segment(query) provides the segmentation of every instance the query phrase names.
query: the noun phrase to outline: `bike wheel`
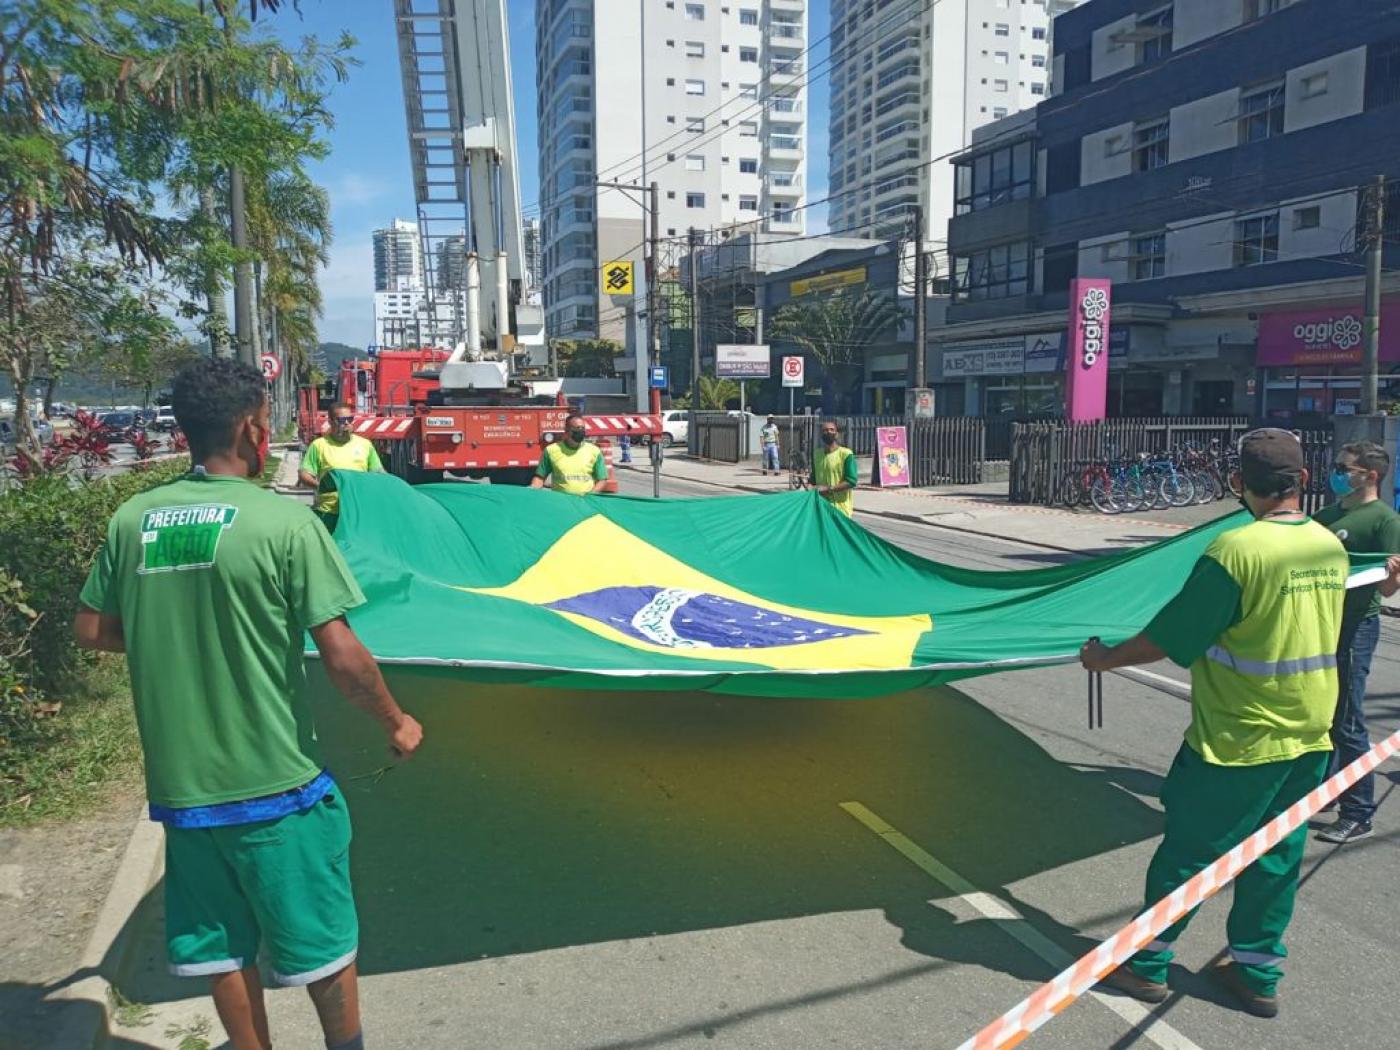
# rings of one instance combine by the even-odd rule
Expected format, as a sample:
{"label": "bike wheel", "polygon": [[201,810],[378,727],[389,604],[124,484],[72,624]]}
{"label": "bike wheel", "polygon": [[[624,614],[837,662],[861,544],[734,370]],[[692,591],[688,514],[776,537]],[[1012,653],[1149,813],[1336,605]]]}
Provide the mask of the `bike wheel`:
{"label": "bike wheel", "polygon": [[1140,478],[1120,478],[1116,483],[1116,499],[1121,509],[1128,512],[1136,511],[1149,507],[1152,503],[1155,497],[1150,494]]}
{"label": "bike wheel", "polygon": [[1060,505],[1072,508],[1079,506],[1085,502],[1084,481],[1083,472],[1072,469],[1066,472],[1061,481],[1058,493]]}
{"label": "bike wheel", "polygon": [[1191,472],[1190,477],[1194,490],[1194,502],[1199,505],[1204,505],[1214,501],[1217,497],[1214,486],[1214,479],[1206,470],[1196,470]]}
{"label": "bike wheel", "polygon": [[1165,473],[1161,478],[1158,488],[1161,498],[1168,506],[1175,508],[1184,507],[1192,503],[1195,497],[1194,487],[1189,477],[1180,473]]}
{"label": "bike wheel", "polygon": [[1121,496],[1122,484],[1101,478],[1094,481],[1090,487],[1089,495],[1091,504],[1101,513],[1108,515],[1120,513],[1121,509],[1116,496]]}

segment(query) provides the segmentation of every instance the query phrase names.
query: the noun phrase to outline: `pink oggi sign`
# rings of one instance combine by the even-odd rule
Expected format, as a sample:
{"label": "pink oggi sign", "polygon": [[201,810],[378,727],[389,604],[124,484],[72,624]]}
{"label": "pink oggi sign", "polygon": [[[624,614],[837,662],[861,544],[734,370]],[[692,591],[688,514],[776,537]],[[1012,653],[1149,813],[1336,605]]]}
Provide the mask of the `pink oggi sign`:
{"label": "pink oggi sign", "polygon": [[1111,310],[1111,280],[1092,278],[1078,278],[1071,281],[1069,290],[1070,306],[1065,360],[1066,376],[1066,419],[1077,422],[1101,420],[1106,417],[1109,364],[1109,341]]}
{"label": "pink oggi sign", "polygon": [[[1359,303],[1312,310],[1261,314],[1259,321],[1257,364],[1261,366],[1320,365],[1360,365],[1362,358],[1364,335],[1364,311]],[[1380,360],[1400,362],[1400,302],[1384,304],[1382,310],[1380,336]]]}
{"label": "pink oggi sign", "polygon": [[881,487],[898,487],[910,485],[910,463],[908,451],[907,430],[905,426],[877,427],[877,442],[879,482]]}

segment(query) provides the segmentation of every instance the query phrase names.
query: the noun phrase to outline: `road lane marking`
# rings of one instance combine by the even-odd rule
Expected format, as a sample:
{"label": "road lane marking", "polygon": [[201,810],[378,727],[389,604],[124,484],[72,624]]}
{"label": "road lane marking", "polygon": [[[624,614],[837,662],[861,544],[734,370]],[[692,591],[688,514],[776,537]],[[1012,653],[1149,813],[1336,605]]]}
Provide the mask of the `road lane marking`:
{"label": "road lane marking", "polygon": [[1191,697],[1190,685],[1173,678],[1137,667],[1117,668],[1114,673],[1160,689],[1173,695],[1180,699],[1189,701]]}
{"label": "road lane marking", "polygon": [[[1003,899],[979,890],[972,883],[931,855],[860,802],[840,803],[839,807],[904,856],[954,895],[1058,971],[1062,970],[1075,962],[1072,956],[1021,916]],[[1163,1050],[1202,1050],[1198,1046],[1135,1000],[1090,991],[1091,996],[1117,1015],[1149,1042]]]}

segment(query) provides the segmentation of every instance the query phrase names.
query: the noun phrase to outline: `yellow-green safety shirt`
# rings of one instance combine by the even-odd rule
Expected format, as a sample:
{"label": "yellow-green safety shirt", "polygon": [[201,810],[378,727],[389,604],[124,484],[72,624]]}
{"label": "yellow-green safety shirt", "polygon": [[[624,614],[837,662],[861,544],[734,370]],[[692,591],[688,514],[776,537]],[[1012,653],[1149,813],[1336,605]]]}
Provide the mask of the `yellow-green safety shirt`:
{"label": "yellow-green safety shirt", "polygon": [[817,487],[831,487],[845,482],[853,487],[839,492],[827,494],[823,497],[848,517],[853,516],[853,489],[858,483],[858,464],[854,453],[848,448],[839,445],[830,451],[817,450],[813,458],[812,481]]}
{"label": "yellow-green safety shirt", "polygon": [[[300,469],[315,476],[319,483],[329,471],[334,469],[367,472],[378,472],[383,470],[382,464],[374,445],[368,440],[352,433],[345,442],[338,442],[324,435],[312,441],[302,461]],[[317,511],[328,514],[338,513],[339,493],[333,490],[322,490],[317,493],[313,506]]]}
{"label": "yellow-green safety shirt", "polygon": [[1178,665],[1191,668],[1192,720],[1185,741],[1210,764],[1245,766],[1292,759],[1310,752],[1331,750],[1329,734],[1338,693],[1336,657],[1349,564],[1343,545],[1328,529],[1310,520],[1263,519],[1221,534],[1208,547],[1179,594],[1149,624],[1145,633]]}
{"label": "yellow-green safety shirt", "polygon": [[555,442],[546,446],[535,474],[550,481],[550,487],[555,491],[581,495],[593,492],[595,482],[607,480],[607,466],[601,450],[590,442],[582,442],[577,449],[571,450],[562,442]]}

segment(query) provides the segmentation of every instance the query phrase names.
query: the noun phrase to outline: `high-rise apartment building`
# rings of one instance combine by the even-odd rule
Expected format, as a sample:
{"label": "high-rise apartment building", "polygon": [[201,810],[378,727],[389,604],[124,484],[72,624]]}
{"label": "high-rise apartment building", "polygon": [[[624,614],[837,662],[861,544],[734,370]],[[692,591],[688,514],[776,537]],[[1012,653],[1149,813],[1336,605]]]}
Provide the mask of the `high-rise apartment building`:
{"label": "high-rise apartment building", "polygon": [[878,238],[901,226],[917,203],[924,207],[925,233],[935,253],[942,247],[952,209],[954,172],[948,158],[968,145],[973,129],[1043,101],[1051,92],[1051,24],[1055,15],[1076,7],[1078,0],[831,0],[831,96],[829,138],[829,224],[833,233]]}
{"label": "high-rise apartment building", "polygon": [[423,272],[418,225],[412,221],[395,219],[391,226],[373,231],[375,292],[398,291],[400,287],[400,278],[407,278],[413,287],[423,288]]}
{"label": "high-rise apartment building", "polygon": [[647,0],[625,4],[598,0],[536,0],[540,199],[543,228],[541,266],[547,332],[553,336],[622,338],[627,303],[600,293],[600,262],[631,258],[641,275],[646,233],[645,213],[637,195],[597,187],[597,182],[658,182],[660,237],[684,238],[688,229],[748,224],[773,233],[801,234],[804,230],[807,69],[807,0]]}

